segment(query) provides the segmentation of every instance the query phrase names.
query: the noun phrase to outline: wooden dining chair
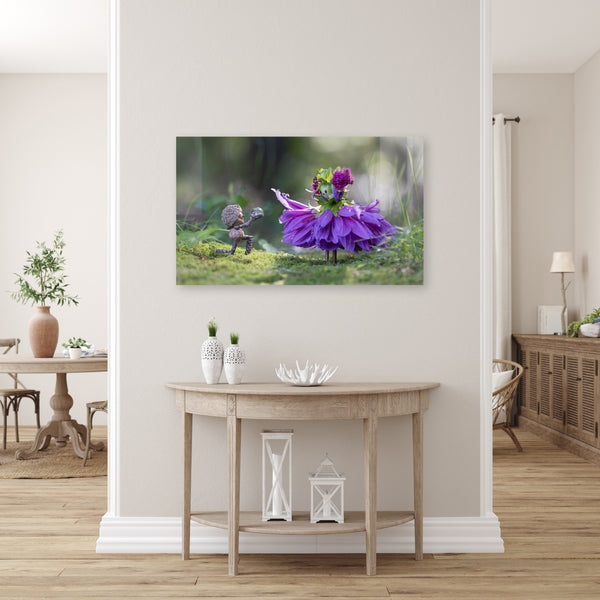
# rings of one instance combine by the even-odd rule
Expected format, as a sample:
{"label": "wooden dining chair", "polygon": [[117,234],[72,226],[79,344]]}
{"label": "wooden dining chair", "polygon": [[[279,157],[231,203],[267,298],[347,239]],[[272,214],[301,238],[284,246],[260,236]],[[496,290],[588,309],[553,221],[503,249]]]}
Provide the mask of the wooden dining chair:
{"label": "wooden dining chair", "polygon": [[[33,400],[36,419],[37,428],[40,429],[40,419],[39,415],[40,399],[40,391],[27,388],[19,379],[16,373],[8,373],[13,381],[13,387],[0,389],[0,407],[3,417],[3,449],[6,449],[7,437],[7,420],[11,406],[12,407],[15,419],[15,429],[16,441],[19,442],[18,414],[21,401],[24,397]],[[0,339],[0,349],[4,348],[3,354],[7,354],[13,347],[18,354],[18,347],[21,339],[16,338],[8,338],[6,339]]]}
{"label": "wooden dining chair", "polygon": [[91,436],[93,416],[94,416],[96,412],[101,411],[107,413],[108,411],[108,401],[98,401],[96,402],[90,402],[86,404],[87,414],[87,431],[85,453],[82,462],[82,466],[85,467],[89,456],[91,441]]}
{"label": "wooden dining chair", "polygon": [[520,364],[512,361],[497,359],[493,359],[493,384],[492,405],[493,429],[501,429],[507,433],[512,440],[519,452],[523,449],[510,425],[517,388],[522,377],[524,369]]}

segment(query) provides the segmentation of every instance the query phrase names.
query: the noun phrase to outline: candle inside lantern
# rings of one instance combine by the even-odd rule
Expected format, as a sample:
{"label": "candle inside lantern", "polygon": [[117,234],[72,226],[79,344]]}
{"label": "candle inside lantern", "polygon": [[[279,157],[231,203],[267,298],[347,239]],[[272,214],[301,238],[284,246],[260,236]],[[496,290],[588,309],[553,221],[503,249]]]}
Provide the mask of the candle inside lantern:
{"label": "candle inside lantern", "polygon": [[326,492],[323,496],[323,504],[322,511],[323,519],[330,519],[331,517],[331,496],[329,492]]}
{"label": "candle inside lantern", "polygon": [[315,473],[310,474],[309,478],[311,489],[311,508],[310,519],[311,523],[326,522],[334,522],[343,523],[344,519],[343,492],[345,477],[337,472],[332,462],[326,454]]}
{"label": "candle inside lantern", "polygon": [[278,472],[281,464],[282,456],[281,454],[272,453],[272,485],[273,489],[272,510],[273,517],[277,518],[282,516],[282,499],[278,484],[279,477]]}
{"label": "candle inside lantern", "polygon": [[292,442],[293,430],[270,430],[261,432],[262,440],[262,521],[277,520],[292,521],[291,481],[292,461]]}

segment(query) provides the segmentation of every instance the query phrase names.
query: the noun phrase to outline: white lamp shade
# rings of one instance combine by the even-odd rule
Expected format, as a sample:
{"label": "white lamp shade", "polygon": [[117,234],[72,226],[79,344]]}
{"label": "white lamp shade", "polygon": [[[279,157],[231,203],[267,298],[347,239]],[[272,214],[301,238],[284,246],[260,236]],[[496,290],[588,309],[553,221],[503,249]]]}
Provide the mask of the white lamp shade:
{"label": "white lamp shade", "polygon": [[553,259],[551,267],[550,272],[555,273],[571,273],[575,272],[575,269],[572,252],[568,251],[553,252]]}

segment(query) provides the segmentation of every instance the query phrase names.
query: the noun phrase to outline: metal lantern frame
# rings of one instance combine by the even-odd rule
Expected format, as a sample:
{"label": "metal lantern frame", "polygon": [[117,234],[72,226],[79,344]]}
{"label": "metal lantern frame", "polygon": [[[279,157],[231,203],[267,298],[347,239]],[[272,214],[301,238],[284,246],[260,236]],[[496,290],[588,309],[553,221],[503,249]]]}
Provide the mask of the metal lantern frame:
{"label": "metal lantern frame", "polygon": [[[262,521],[277,520],[292,521],[292,442],[293,430],[266,430],[261,433],[262,441]],[[284,476],[287,470],[287,477]]]}
{"label": "metal lantern frame", "polygon": [[[311,475],[309,479],[311,490],[311,500],[310,523],[316,523],[322,521],[344,523],[344,483],[346,478],[343,474],[339,474],[336,470],[331,460],[326,456],[320,464],[316,472]],[[336,498],[338,498],[336,505]]]}

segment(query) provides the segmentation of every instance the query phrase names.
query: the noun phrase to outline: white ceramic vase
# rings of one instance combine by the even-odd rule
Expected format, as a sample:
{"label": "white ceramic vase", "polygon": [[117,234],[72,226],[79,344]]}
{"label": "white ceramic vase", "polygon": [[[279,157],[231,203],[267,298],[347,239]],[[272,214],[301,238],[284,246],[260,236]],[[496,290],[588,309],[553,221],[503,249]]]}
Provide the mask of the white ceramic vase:
{"label": "white ceramic vase", "polygon": [[80,359],[82,355],[82,351],[81,347],[69,347],[68,350],[69,355],[70,359]]}
{"label": "white ceramic vase", "polygon": [[224,353],[223,344],[213,335],[203,342],[201,351],[202,367],[205,379],[208,384],[217,384],[219,381],[223,367],[223,357]]}
{"label": "white ceramic vase", "polygon": [[246,358],[244,350],[236,344],[232,344],[225,349],[224,356],[224,368],[226,379],[229,384],[241,384],[243,373],[245,369],[246,362]]}

